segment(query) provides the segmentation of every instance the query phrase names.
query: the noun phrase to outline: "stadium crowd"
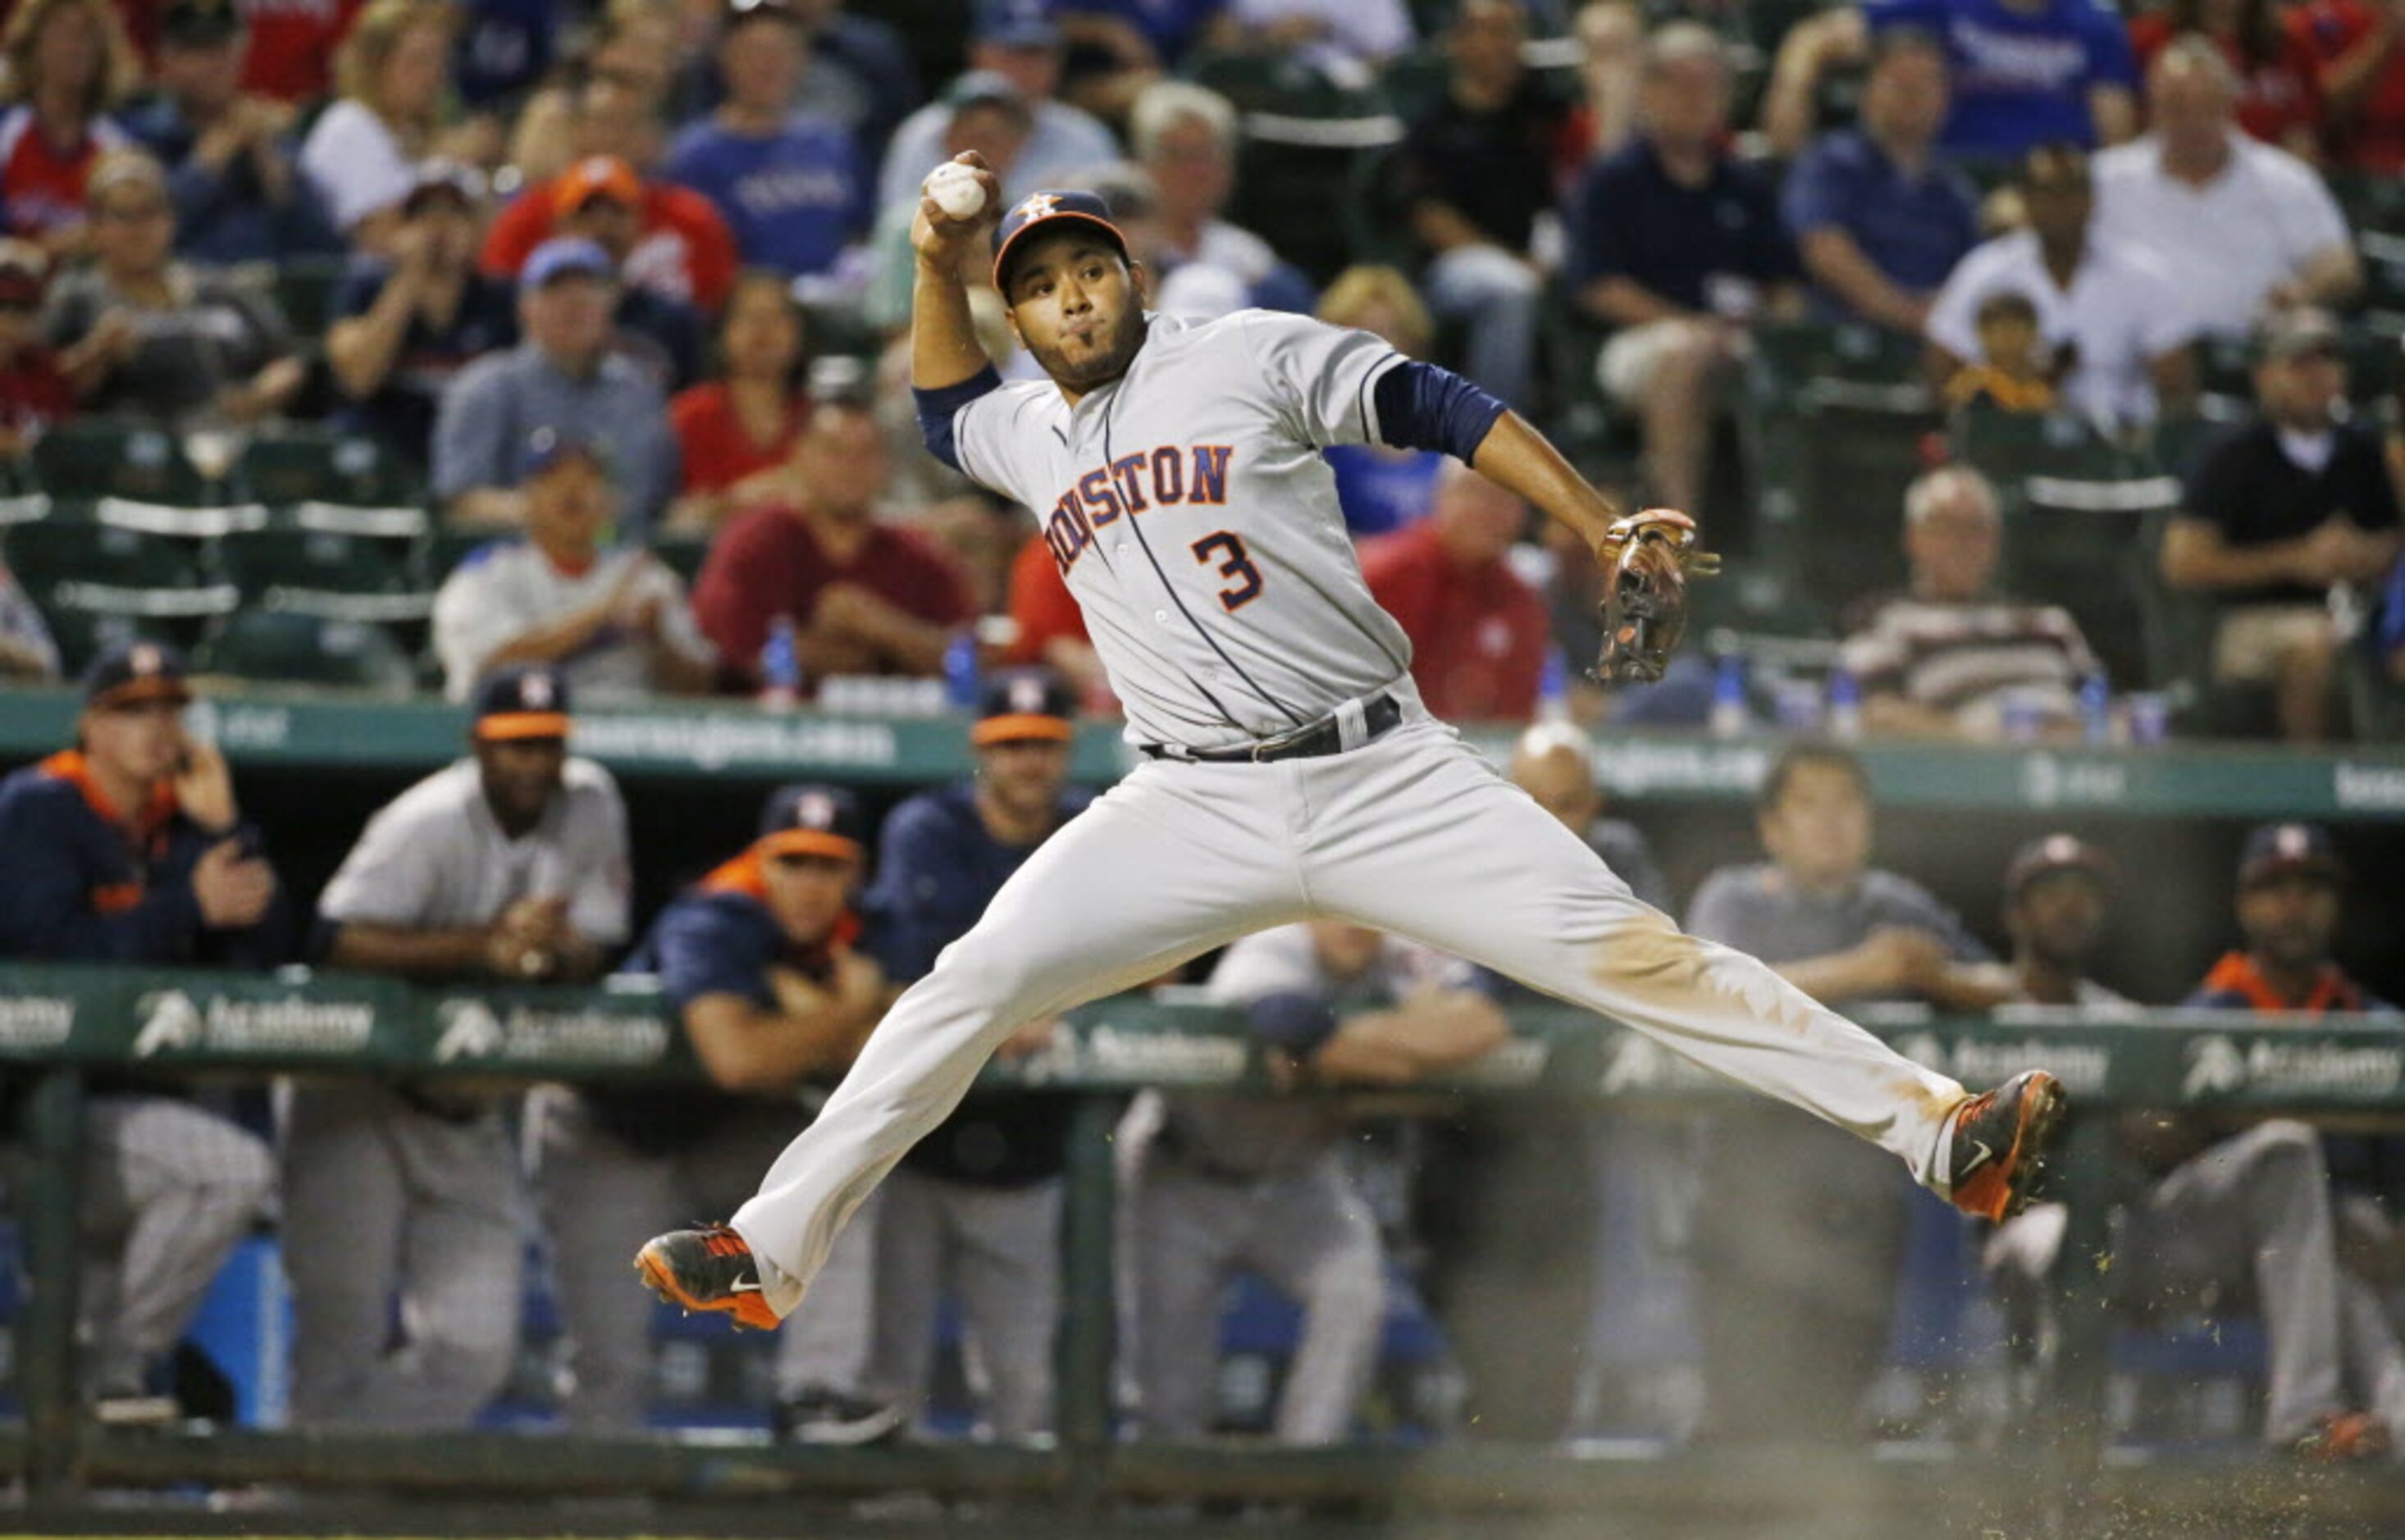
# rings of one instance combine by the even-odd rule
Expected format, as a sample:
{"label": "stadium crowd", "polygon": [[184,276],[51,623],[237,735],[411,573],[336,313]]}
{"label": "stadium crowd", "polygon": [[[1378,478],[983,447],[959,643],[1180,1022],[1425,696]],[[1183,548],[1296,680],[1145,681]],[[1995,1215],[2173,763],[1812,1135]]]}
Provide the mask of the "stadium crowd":
{"label": "stadium crowd", "polygon": [[[1435,455],[1356,446],[1328,452],[1370,586],[1413,638],[1414,679],[1440,716],[1526,725],[1511,774],[1649,899],[1839,1007],[1913,1000],[1953,1013],[2128,1005],[2090,975],[2117,884],[2111,857],[2067,833],[2032,843],[2004,872],[2001,953],[1910,878],[1873,867],[1870,782],[1846,748],[1804,735],[1764,783],[1758,863],[1713,871],[1681,905],[1636,829],[1604,816],[1589,736],[1598,727],[1686,726],[2009,742],[2251,733],[2301,743],[2399,733],[2405,707],[2398,357],[2404,285],[2405,11],[2383,0],[2185,0],[2124,18],[2096,0],[1874,0],[1860,7],[1367,0],[17,0],[6,14],[0,150],[0,681],[78,685],[77,741],[0,785],[0,957],[573,983],[654,973],[714,1087],[705,1095],[544,1090],[522,1105],[409,1083],[293,1086],[275,1116],[130,1087],[102,1097],[91,1135],[91,1396],[112,1417],[158,1413],[165,1362],[225,1254],[265,1216],[342,1244],[289,1247],[296,1420],[414,1429],[471,1421],[515,1372],[528,1231],[541,1231],[574,1365],[569,1418],[597,1430],[640,1426],[650,1379],[649,1309],[624,1267],[654,1229],[737,1202],[884,1010],[1066,816],[1071,721],[1116,708],[1049,548],[1028,521],[919,448],[906,386],[910,217],[928,169],[975,149],[1015,198],[1048,186],[1104,192],[1168,313],[1305,310],[1455,366],[1531,414],[1625,499],[1698,510],[1751,574],[1709,613],[1725,643],[1640,691],[1592,687],[1594,566],[1488,482]],[[1594,1295],[1599,1172],[1615,1162],[1671,1264],[1692,1269],[1705,1435],[1850,1438],[1881,1368],[1913,1209],[1846,1139],[1776,1110],[1632,1130],[1589,1164],[1587,1126],[1445,1117],[1361,1141],[1343,1101],[1141,1097],[1125,1126],[1127,1375],[1143,1433],[1193,1437],[1218,1415],[1214,1312],[1239,1270],[1264,1276],[1301,1309],[1271,1429],[1294,1443],[1347,1437],[1402,1295],[1442,1323],[1468,1389],[1461,1427],[1550,1439],[1572,1425]],[[2264,1317],[2269,1442],[2340,1457],[2381,1452],[2405,1419],[2405,1163],[2383,1141],[2150,1123],[2126,1130],[2123,1309],[2142,1319],[2209,1300]],[[938,1309],[958,1301],[985,1428],[1015,1440],[1048,1430],[1064,1140],[1055,1102],[980,1099],[904,1163],[777,1346],[777,1423],[795,1438],[863,1442],[925,1421]],[[570,707],[671,696],[795,700],[903,678],[936,680],[974,715],[976,777],[870,819],[843,787],[781,787],[750,843],[652,917],[633,914],[626,809],[608,771],[566,750]],[[297,903],[220,756],[180,726],[196,678],[446,695],[470,708],[471,752],[379,810],[323,892]],[[1206,978],[1296,1082],[1393,1089],[1495,1051],[1512,991],[1483,972],[1347,926],[1313,923],[1231,946]],[[2347,872],[2327,831],[2277,823],[2250,835],[2234,881],[2236,946],[2196,986],[2198,1005],[2318,1013],[2380,1009],[2332,957]],[[2041,1209],[1986,1239],[1998,1299],[2043,1313],[2063,1221]],[[1029,372],[990,286],[977,293],[982,338],[1006,375]],[[1479,1195],[1531,1182],[1559,1200],[1515,1222]],[[1878,475],[1816,459],[1856,435]]]}

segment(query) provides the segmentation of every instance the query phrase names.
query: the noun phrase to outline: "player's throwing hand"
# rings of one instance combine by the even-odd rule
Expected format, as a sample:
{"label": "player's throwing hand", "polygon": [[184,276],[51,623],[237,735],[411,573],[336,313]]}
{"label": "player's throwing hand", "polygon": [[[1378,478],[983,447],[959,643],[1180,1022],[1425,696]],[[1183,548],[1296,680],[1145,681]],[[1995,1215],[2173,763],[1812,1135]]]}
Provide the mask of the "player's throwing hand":
{"label": "player's throwing hand", "polygon": [[966,150],[946,164],[965,166],[973,172],[984,197],[972,213],[959,217],[946,212],[922,182],[921,194],[911,230],[911,243],[921,261],[952,268],[972,251],[977,251],[1003,207],[999,180],[979,153]]}

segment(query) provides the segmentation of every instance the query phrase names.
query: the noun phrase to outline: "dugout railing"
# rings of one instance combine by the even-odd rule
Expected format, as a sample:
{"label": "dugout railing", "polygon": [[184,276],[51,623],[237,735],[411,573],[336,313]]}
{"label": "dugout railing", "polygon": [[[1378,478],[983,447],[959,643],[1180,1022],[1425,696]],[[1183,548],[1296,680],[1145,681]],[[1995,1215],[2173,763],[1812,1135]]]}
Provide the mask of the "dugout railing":
{"label": "dugout railing", "polygon": [[[1036,1450],[958,1445],[836,1450],[669,1438],[602,1442],[537,1434],[394,1437],[307,1431],[120,1432],[88,1422],[77,1394],[78,1161],[86,1078],[396,1074],[478,1083],[695,1083],[698,1073],[670,1016],[640,980],[602,989],[436,990],[371,977],[0,964],[0,1068],[24,1089],[19,1209],[30,1292],[18,1326],[22,1428],[0,1435],[0,1469],[21,1478],[33,1514],[73,1515],[93,1490],[253,1485],[511,1500],[637,1494],[691,1504],[907,1491],[1034,1503],[1068,1524],[1149,1499],[1245,1501],[1487,1514],[1577,1508],[1636,1523],[1705,1511],[1772,1521],[1856,1512],[1865,1536],[1938,1504],[1993,1516],[2002,1533],[2082,1533],[2097,1511],[2191,1513],[2238,1526],[2315,1519],[2391,1526],[2405,1521],[2405,1477],[2393,1466],[2328,1475],[2275,1458],[2131,1463],[2103,1436],[2110,1323],[2102,1286],[2111,1260],[2099,1177],[2119,1109],[2179,1107],[2248,1117],[2280,1112],[2368,1127],[2405,1118],[2405,1027],[2165,1011],[2103,1020],[2041,1011],[2004,1019],[1891,1018],[1873,1029],[1914,1057],[1977,1085],[2041,1062],[2063,1076],[2076,1101],[2057,1191],[2071,1201],[2060,1349],[2039,1437],[2004,1449],[1920,1449],[1909,1459],[1825,1451],[1549,1449],[1473,1445],[1287,1451],[1243,1446],[1154,1447],[1118,1442],[1114,1404],[1113,1130],[1125,1094],[1149,1085],[1269,1091],[1259,1055],[1228,1015],[1204,1006],[1125,995],[1079,1009],[1048,1051],[987,1071],[986,1085],[1044,1089],[1072,1102],[1058,1440]],[[1517,1013],[1514,1042],[1436,1090],[1470,1097],[1565,1099],[1611,1108],[1728,1098],[1732,1088],[1647,1040],[1560,1007]]]}

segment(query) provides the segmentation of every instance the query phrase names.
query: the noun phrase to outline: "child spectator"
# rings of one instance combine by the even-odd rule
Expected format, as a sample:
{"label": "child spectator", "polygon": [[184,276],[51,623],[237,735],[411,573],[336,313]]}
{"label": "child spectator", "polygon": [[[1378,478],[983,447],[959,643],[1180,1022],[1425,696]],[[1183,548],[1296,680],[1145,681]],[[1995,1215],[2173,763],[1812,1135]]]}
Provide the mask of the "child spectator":
{"label": "child spectator", "polygon": [[2060,359],[2049,357],[2040,332],[2036,306],[2025,294],[2010,290],[1992,293],[1977,308],[1975,325],[1981,356],[1977,363],[1964,363],[1947,383],[1948,405],[1958,411],[1980,402],[2017,414],[2050,414],[2060,402],[2055,387]]}

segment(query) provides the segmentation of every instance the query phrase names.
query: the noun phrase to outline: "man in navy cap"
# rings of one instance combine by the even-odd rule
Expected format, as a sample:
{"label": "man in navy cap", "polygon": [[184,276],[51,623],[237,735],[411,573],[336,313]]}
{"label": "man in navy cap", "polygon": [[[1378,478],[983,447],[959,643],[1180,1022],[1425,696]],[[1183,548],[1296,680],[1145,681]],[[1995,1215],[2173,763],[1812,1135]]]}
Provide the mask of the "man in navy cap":
{"label": "man in navy cap", "polygon": [[[1052,187],[1122,158],[1109,129],[1086,111],[1058,99],[1064,55],[1063,36],[1048,0],[977,0],[967,63],[968,70],[998,77],[1012,88],[1031,117],[1027,136],[1002,186],[1005,199],[1012,203],[1039,189]],[[914,209],[927,168],[948,159],[943,141],[958,105],[949,92],[913,114],[897,129],[881,165],[878,191],[879,208],[905,203]]]}
{"label": "man in navy cap", "polygon": [[[294,1085],[285,1142],[286,1263],[294,1295],[293,1410],[299,1421],[394,1429],[464,1425],[504,1380],[515,1358],[523,1243],[516,1157],[497,1100],[420,1085],[346,1079]],[[569,754],[570,687],[556,668],[536,665],[499,670],[476,691],[471,754],[418,782],[374,816],[319,900],[326,966],[428,982],[583,982],[597,977],[630,931],[626,817],[615,781],[602,766]],[[394,1292],[404,1295],[407,1351],[388,1351]]]}
{"label": "man in navy cap", "polygon": [[504,665],[531,663],[556,665],[586,701],[707,692],[716,677],[716,651],[697,628],[681,579],[647,549],[610,542],[616,497],[604,448],[549,427],[535,429],[527,449],[525,539],[495,542],[471,553],[447,577],[434,601],[432,632],[453,699],[465,699],[478,679]]}
{"label": "man in navy cap", "polygon": [[[875,1397],[917,1410],[928,1395],[937,1309],[947,1293],[956,1295],[985,1372],[988,1422],[998,1439],[1030,1440],[1053,1425],[1052,1347],[1060,1299],[1059,1223],[1066,1153],[1065,1102],[1023,1091],[976,1097],[907,1154],[887,1183],[878,1226],[876,1338],[867,1387]],[[891,978],[907,983],[927,973],[940,951],[968,931],[1003,886],[1056,829],[1083,809],[1090,796],[1069,785],[1074,708],[1066,683],[1045,669],[999,672],[986,680],[978,718],[969,733],[977,769],[971,780],[912,797],[893,809],[881,831],[878,880],[868,903],[879,922],[874,947]],[[1006,1057],[1038,1051],[1051,1039],[1053,1017],[1022,1028],[999,1050]]]}
{"label": "man in navy cap", "polygon": [[2338,966],[2332,955],[2345,871],[2328,829],[2314,823],[2280,822],[2257,827],[2245,837],[2238,870],[2237,918],[2243,944],[2217,961],[2187,1004],[2207,1008],[2317,1014],[2387,1010],[2385,1003],[2370,996]]}
{"label": "man in navy cap", "polygon": [[523,341],[511,351],[490,355],[463,371],[443,391],[435,426],[432,454],[433,489],[452,520],[473,525],[519,525],[526,517],[524,492],[533,430],[545,427],[584,441],[607,443],[616,470],[626,536],[638,541],[647,535],[679,483],[679,455],[661,387],[641,367],[611,350],[620,281],[614,265],[598,243],[576,236],[556,236],[534,249],[521,273],[518,304]]}
{"label": "man in navy cap", "polygon": [[[266,967],[284,956],[277,878],[239,814],[223,755],[185,733],[182,711],[190,697],[182,659],[168,646],[139,640],[106,650],[85,673],[77,744],[0,782],[0,958],[116,964]],[[261,1140],[224,1117],[181,1098],[111,1091],[92,1099],[85,1148],[84,1239],[110,1266],[88,1291],[95,1351],[90,1383],[103,1415],[113,1420],[170,1416],[175,1403],[144,1393],[227,1254],[259,1217],[273,1184],[273,1163]]]}
{"label": "man in navy cap", "polygon": [[[563,1091],[542,1106],[539,1186],[555,1255],[565,1324],[575,1344],[575,1389],[567,1409],[581,1430],[619,1433],[640,1429],[648,1369],[649,1297],[621,1283],[623,1259],[660,1225],[723,1207],[746,1192],[759,1170],[809,1118],[793,1093],[802,1083],[837,1077],[881,1016],[889,997],[884,973],[864,949],[852,906],[865,864],[867,820],[852,793],[829,785],[781,786],[767,802],[756,840],[670,903],[626,964],[626,972],[654,975],[709,1084],[707,1088]],[[880,1407],[839,1407],[828,1385],[854,1381],[868,1337],[866,1270],[875,1225],[866,1224],[837,1255],[837,1295],[851,1302],[780,1338],[780,1381],[797,1396],[806,1395],[855,1442],[892,1431],[899,1414]]]}

